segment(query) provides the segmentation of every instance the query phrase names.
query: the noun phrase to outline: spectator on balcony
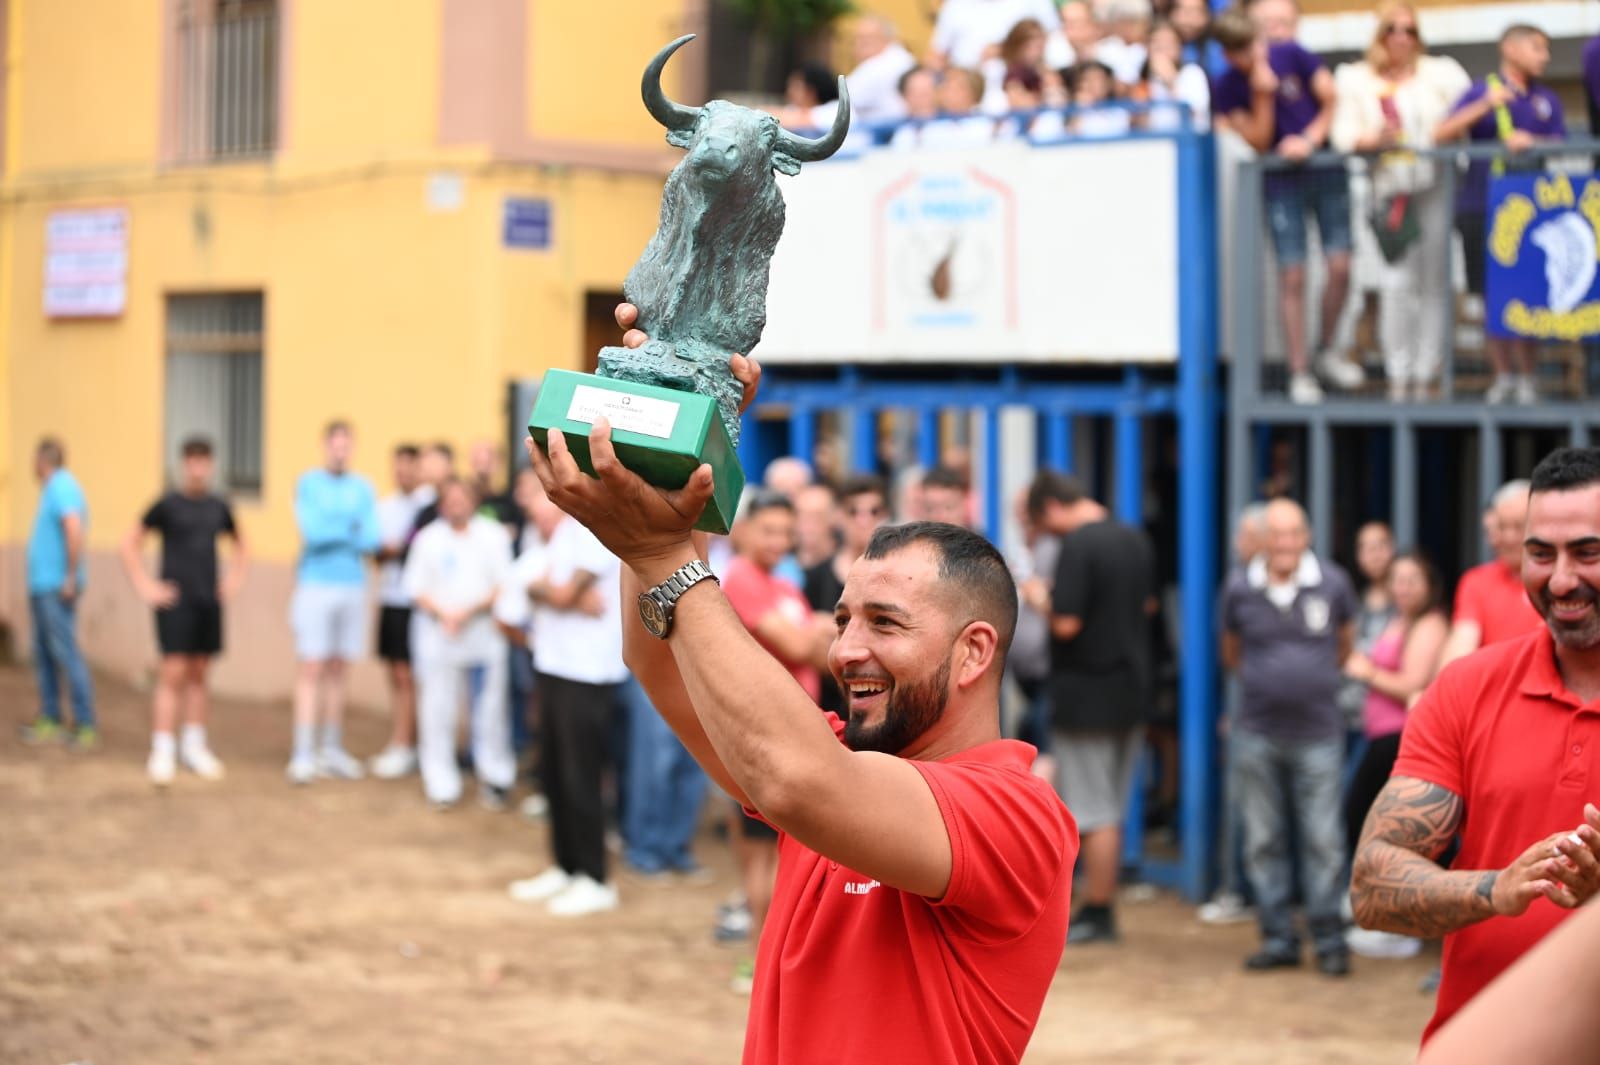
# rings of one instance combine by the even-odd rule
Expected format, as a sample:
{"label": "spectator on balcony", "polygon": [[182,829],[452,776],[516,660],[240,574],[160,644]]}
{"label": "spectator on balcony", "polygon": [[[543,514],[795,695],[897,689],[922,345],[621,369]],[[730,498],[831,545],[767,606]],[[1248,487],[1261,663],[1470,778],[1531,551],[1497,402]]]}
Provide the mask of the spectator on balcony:
{"label": "spectator on balcony", "polygon": [[1587,41],[1582,53],[1581,65],[1591,136],[1600,137],[1600,34]]}
{"label": "spectator on balcony", "polygon": [[1020,109],[1010,105],[1010,95],[1006,88],[1014,73],[1025,79],[1030,72],[1037,78],[1045,63],[1046,32],[1042,23],[1033,18],[1025,18],[1012,27],[1002,42],[997,55],[984,61],[981,69],[985,79],[985,91],[981,104],[983,111],[998,114]]}
{"label": "spectator on balcony", "polygon": [[[1210,80],[1198,62],[1185,60],[1182,36],[1172,22],[1162,21],[1155,24],[1150,33],[1149,57],[1141,73],[1140,94],[1151,106],[1146,121],[1147,128],[1154,130],[1172,130],[1182,128],[1186,121],[1195,129],[1204,130],[1210,126]],[[1184,112],[1176,104],[1188,106],[1188,116]]]}
{"label": "spectator on balcony", "polygon": [[1061,25],[1053,0],[946,0],[938,12],[926,64],[940,71],[953,67],[976,68],[986,60],[998,56],[1001,43],[1016,24],[1026,18],[1034,18],[1049,32]]}
{"label": "spectator on balcony", "polygon": [[[1499,141],[1511,158],[1472,161],[1458,191],[1455,225],[1462,238],[1469,292],[1481,295],[1485,289],[1487,239],[1485,225],[1490,174],[1513,169],[1540,169],[1543,160],[1519,161],[1517,155],[1541,143],[1559,142],[1564,139],[1564,117],[1559,97],[1539,81],[1550,63],[1549,37],[1537,27],[1519,24],[1506,29],[1499,42],[1500,70],[1471,85],[1457,103],[1453,113],[1435,128],[1434,140],[1441,145],[1465,138],[1477,143]],[[1534,377],[1536,349],[1532,340],[1490,336],[1486,340],[1486,351],[1497,377],[1486,393],[1486,402],[1532,404],[1539,399]]]}
{"label": "spectator on balcony", "polygon": [[1307,168],[1304,164],[1325,142],[1333,115],[1334,79],[1320,59],[1293,41],[1266,42],[1248,14],[1232,9],[1217,18],[1215,32],[1230,67],[1217,82],[1212,108],[1219,128],[1234,131],[1259,153],[1275,156],[1291,166],[1264,174],[1265,211],[1279,268],[1280,307],[1290,372],[1289,397],[1294,403],[1320,403],[1323,393],[1307,353],[1306,287],[1307,213],[1315,215],[1326,265],[1326,279],[1321,302],[1319,356],[1315,367],[1334,385],[1347,389],[1359,387],[1365,378],[1361,367],[1330,350],[1349,286],[1351,231],[1348,185],[1342,167]]}
{"label": "spectator on balcony", "polygon": [[808,59],[789,73],[786,81],[784,106],[777,113],[780,123],[787,128],[800,130],[825,129],[832,124],[838,101],[837,77],[827,65]]}
{"label": "spectator on balcony", "polygon": [[1122,108],[1104,106],[1118,100],[1116,76],[1108,65],[1096,60],[1078,62],[1068,73],[1067,83],[1074,112],[1069,123],[1069,131],[1077,136],[1088,138],[1118,137],[1127,134],[1130,128],[1130,113]]}
{"label": "spectator on balcony", "polygon": [[867,14],[856,20],[852,37],[852,52],[857,66],[845,77],[855,118],[867,123],[892,121],[904,117],[906,110],[899,88],[901,79],[918,64],[899,39],[895,24],[883,16]]}
{"label": "spectator on balcony", "polygon": [[1425,55],[1415,8],[1404,0],[1387,0],[1379,6],[1377,32],[1362,61],[1342,65],[1335,74],[1336,104],[1330,139],[1337,151],[1371,153],[1370,170],[1375,207],[1373,223],[1387,265],[1380,272],[1379,332],[1391,399],[1425,398],[1436,381],[1446,345],[1446,322],[1440,310],[1449,300],[1450,207],[1439,162],[1410,150],[1432,148],[1434,131],[1471,83],[1464,69],[1453,58]]}
{"label": "spectator on balcony", "polygon": [[914,134],[920,134],[921,124],[936,118],[938,114],[938,74],[929,68],[922,66],[917,66],[903,74],[898,82],[898,89],[903,109],[902,117],[908,120],[908,124],[897,130],[894,139],[896,143],[901,141],[901,134],[907,134],[907,140]]}
{"label": "spectator on balcony", "polygon": [[1255,0],[1246,6],[1262,37],[1270,44],[1293,42],[1297,39],[1300,10],[1296,0]]}
{"label": "spectator on balcony", "polygon": [[1088,0],[1068,0],[1060,8],[1061,33],[1066,45],[1066,51],[1060,63],[1053,54],[1047,57],[1052,69],[1065,69],[1081,59],[1093,58],[1097,47],[1103,35],[1103,31]]}
{"label": "spectator on balcony", "polygon": [[996,121],[993,117],[979,113],[978,107],[984,88],[984,78],[975,69],[951,68],[944,71],[937,81],[937,117],[920,124],[902,127],[890,143],[898,147],[956,147],[990,143],[994,138]]}
{"label": "spectator on balcony", "polygon": [[1101,10],[1101,19],[1105,35],[1096,48],[1093,58],[1111,68],[1121,94],[1126,94],[1141,82],[1141,74],[1148,57],[1148,42],[1152,21],[1151,0],[1107,0]]}
{"label": "spectator on balcony", "polygon": [[1178,32],[1183,42],[1183,59],[1185,63],[1197,63],[1212,77],[1219,76],[1227,68],[1220,47],[1212,37],[1212,12],[1207,0],[1175,0],[1167,17]]}

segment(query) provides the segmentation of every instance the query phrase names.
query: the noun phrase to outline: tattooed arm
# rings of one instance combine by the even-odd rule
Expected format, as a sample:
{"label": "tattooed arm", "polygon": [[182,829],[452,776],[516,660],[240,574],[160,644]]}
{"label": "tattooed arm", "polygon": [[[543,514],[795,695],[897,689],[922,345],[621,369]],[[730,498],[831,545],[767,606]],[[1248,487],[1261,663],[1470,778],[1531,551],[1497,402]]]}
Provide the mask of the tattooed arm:
{"label": "tattooed arm", "polygon": [[1438,937],[1494,915],[1493,889],[1497,874],[1493,871],[1460,872],[1443,870],[1436,862],[1461,823],[1463,806],[1460,796],[1436,784],[1414,778],[1396,776],[1387,783],[1369,812],[1354,862],[1351,901],[1357,922],[1364,927],[1423,937]]}
{"label": "tattooed arm", "polygon": [[1541,895],[1566,908],[1574,908],[1594,892],[1600,873],[1592,860],[1593,848],[1575,848],[1562,832],[1536,842],[1504,870],[1455,871],[1442,869],[1436,862],[1462,821],[1462,797],[1440,786],[1417,778],[1396,775],[1384,787],[1367,818],[1354,863],[1351,899],[1357,922],[1364,927],[1428,938],[1439,937],[1497,915],[1518,916]]}

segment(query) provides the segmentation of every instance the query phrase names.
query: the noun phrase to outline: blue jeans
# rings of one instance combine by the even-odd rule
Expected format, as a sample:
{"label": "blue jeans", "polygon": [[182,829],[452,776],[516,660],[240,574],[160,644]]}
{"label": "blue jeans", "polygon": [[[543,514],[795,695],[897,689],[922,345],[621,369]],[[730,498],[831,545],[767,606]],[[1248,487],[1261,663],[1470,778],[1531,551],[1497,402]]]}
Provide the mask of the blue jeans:
{"label": "blue jeans", "polygon": [[30,595],[30,610],[33,623],[33,654],[39,689],[42,717],[54,723],[61,724],[58,671],[66,672],[71,695],[74,725],[80,728],[94,726],[93,693],[88,670],[78,647],[75,634],[75,602],[65,602],[56,592]]}
{"label": "blue jeans", "polygon": [[1340,912],[1341,874],[1344,862],[1344,834],[1341,787],[1345,756],[1344,736],[1314,741],[1287,741],[1237,729],[1232,733],[1232,765],[1234,793],[1243,821],[1246,872],[1256,897],[1263,945],[1276,953],[1299,953],[1300,939],[1291,915],[1292,875],[1290,864],[1288,819],[1293,807],[1302,861],[1301,873],[1306,921],[1318,954],[1344,950]]}
{"label": "blue jeans", "polygon": [[1347,177],[1341,169],[1320,169],[1268,175],[1265,191],[1266,218],[1279,268],[1284,269],[1305,264],[1308,252],[1307,214],[1315,216],[1323,255],[1349,253],[1352,244],[1351,211]]}
{"label": "blue jeans", "polygon": [[623,831],[626,861],[642,872],[692,869],[696,864],[690,851],[707,785],[706,775],[655,710],[638,682],[630,678],[622,687],[622,700],[629,716],[629,745]]}

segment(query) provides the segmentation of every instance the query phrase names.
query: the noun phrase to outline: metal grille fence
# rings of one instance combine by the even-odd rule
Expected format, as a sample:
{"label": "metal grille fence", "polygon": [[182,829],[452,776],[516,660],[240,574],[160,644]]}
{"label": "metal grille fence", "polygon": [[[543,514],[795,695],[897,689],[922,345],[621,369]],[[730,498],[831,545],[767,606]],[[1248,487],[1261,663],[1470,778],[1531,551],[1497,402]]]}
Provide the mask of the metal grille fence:
{"label": "metal grille fence", "polygon": [[191,163],[258,157],[272,153],[277,144],[278,22],[275,0],[187,0],[181,11],[179,27],[179,92],[180,158]]}

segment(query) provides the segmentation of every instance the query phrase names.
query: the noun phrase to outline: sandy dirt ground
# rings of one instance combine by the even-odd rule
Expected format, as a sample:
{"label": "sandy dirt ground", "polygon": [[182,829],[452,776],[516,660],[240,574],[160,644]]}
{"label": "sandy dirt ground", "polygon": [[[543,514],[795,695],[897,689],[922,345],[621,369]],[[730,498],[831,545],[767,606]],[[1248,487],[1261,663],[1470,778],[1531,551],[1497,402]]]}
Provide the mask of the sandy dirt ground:
{"label": "sandy dirt ground", "polygon": [[[544,868],[545,826],[470,805],[444,815],[426,808],[415,782],[321,783],[296,791],[282,780],[289,728],[284,705],[224,704],[217,709],[212,743],[229,767],[229,779],[213,786],[183,775],[166,794],[154,792],[143,776],[146,722],[143,696],[102,679],[98,692],[106,743],[92,754],[22,747],[13,728],[33,715],[32,677],[19,669],[0,669],[0,1060],[31,1065],[411,1063],[712,1063],[738,1060],[746,1002],[726,988],[737,954],[710,937],[713,910],[734,886],[726,850],[707,835],[699,850],[718,877],[708,884],[622,882],[624,906],[613,914],[567,923],[506,897],[505,883]],[[1432,1002],[1417,987],[1434,960],[1365,962],[1342,983],[1306,971],[1260,977],[1239,970],[1254,938],[1251,927],[1205,928],[1178,899],[1161,897],[1123,907],[1124,945],[1073,950],[1062,961],[1027,1063],[1399,1063],[1409,1061]],[[386,734],[381,718],[355,714],[346,731],[353,751],[374,752]]]}

